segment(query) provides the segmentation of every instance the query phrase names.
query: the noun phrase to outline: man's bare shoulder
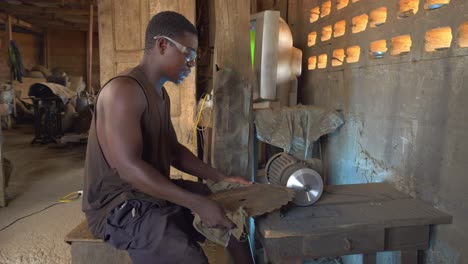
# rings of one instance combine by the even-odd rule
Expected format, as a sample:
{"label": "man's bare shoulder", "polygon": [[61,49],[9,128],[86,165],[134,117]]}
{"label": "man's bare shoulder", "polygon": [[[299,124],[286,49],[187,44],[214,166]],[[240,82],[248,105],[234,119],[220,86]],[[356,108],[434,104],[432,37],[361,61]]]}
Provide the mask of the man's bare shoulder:
{"label": "man's bare shoulder", "polygon": [[146,107],[146,98],[144,93],[139,84],[135,80],[131,78],[121,77],[122,78],[117,78],[108,83],[105,87],[103,87],[100,93],[98,103],[98,107],[103,107],[107,109],[113,109],[122,107],[127,108],[137,108],[133,110],[144,110]]}

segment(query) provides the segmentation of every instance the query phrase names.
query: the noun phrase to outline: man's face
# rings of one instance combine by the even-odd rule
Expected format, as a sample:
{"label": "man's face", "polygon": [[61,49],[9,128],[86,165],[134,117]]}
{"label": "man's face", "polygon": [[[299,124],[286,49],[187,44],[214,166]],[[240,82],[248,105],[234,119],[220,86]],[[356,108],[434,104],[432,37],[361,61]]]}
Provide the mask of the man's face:
{"label": "man's face", "polygon": [[[174,37],[171,41],[170,39],[165,39],[166,43],[167,41],[166,51],[164,55],[165,73],[169,81],[179,84],[191,73],[191,69],[195,64],[195,58],[193,58],[193,54],[195,51],[195,55],[198,47],[198,39],[196,35],[186,32],[178,37]],[[185,48],[185,52],[181,51]]]}

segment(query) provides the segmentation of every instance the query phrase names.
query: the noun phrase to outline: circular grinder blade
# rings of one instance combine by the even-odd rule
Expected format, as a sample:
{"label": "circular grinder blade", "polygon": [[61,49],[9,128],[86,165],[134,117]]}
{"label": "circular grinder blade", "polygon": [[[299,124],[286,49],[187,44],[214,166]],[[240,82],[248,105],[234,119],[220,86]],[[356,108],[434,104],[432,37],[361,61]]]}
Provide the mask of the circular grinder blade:
{"label": "circular grinder blade", "polygon": [[319,199],[322,194],[323,190],[323,181],[320,175],[315,171],[309,168],[303,168],[294,172],[288,179],[287,183],[287,187],[296,190],[296,195],[293,201],[294,204],[301,206],[306,206],[311,205]]}

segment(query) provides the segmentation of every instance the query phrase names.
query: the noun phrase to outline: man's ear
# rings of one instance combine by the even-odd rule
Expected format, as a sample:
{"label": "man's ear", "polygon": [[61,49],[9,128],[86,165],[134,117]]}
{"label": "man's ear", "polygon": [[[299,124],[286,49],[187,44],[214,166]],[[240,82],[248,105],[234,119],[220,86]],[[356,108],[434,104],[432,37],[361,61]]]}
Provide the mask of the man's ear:
{"label": "man's ear", "polygon": [[158,51],[160,54],[164,54],[165,51],[167,47],[167,43],[168,44],[166,40],[162,38],[158,38],[156,41],[155,46],[157,47]]}

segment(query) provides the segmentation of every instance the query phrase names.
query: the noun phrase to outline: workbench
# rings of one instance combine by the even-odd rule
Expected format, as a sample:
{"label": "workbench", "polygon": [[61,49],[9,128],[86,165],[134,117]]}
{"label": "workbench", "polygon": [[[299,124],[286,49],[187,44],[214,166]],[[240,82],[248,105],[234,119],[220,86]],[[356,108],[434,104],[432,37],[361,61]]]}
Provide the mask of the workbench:
{"label": "workbench", "polygon": [[436,209],[422,201],[411,197],[397,190],[387,183],[372,183],[368,184],[340,185],[327,186],[321,198],[316,204],[306,207],[292,207],[283,212],[277,211],[256,219],[258,234],[268,259],[268,263],[301,263],[305,260],[315,259],[321,257],[331,257],[358,254],[364,254],[363,260],[365,264],[376,263],[376,253],[386,251],[401,251],[401,264],[408,264],[422,263],[421,252],[429,248],[430,232],[430,226],[438,224],[449,224],[453,221],[451,216]]}

